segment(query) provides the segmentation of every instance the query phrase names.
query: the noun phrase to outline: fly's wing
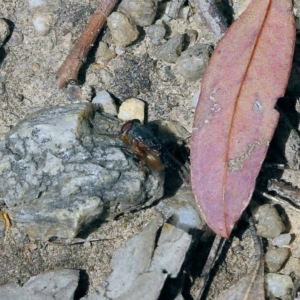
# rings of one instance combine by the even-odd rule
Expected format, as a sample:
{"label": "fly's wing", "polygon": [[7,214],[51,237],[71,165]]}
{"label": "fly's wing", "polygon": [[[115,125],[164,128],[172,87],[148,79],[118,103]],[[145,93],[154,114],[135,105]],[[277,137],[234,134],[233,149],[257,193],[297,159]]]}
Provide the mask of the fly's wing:
{"label": "fly's wing", "polygon": [[162,171],[164,168],[164,166],[161,159],[161,154],[159,150],[159,149],[153,147],[151,148],[147,145],[142,142],[136,141],[136,148],[138,149],[137,154],[139,156],[140,160],[144,162],[150,169],[158,171]]}

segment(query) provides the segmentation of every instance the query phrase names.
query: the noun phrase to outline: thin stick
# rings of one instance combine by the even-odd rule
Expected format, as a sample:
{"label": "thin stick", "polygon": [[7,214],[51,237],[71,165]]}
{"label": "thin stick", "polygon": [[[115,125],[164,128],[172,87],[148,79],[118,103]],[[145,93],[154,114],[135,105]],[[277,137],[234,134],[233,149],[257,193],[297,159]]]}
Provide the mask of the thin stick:
{"label": "thin stick", "polygon": [[223,248],[225,241],[225,239],[217,235],[216,236],[204,267],[201,276],[199,287],[199,291],[198,295],[197,300],[200,300],[202,296],[208,280],[209,278],[210,273]]}
{"label": "thin stick", "polygon": [[199,16],[201,20],[206,27],[211,30],[218,40],[220,40],[226,31],[227,31],[228,27],[227,23],[224,17],[219,10],[215,2],[215,0],[190,0],[192,6],[196,8],[196,12]]}
{"label": "thin stick", "polygon": [[90,50],[99,34],[100,31],[105,23],[108,16],[111,12],[118,0],[101,0],[99,6],[92,16],[89,22],[86,26],[81,35],[74,46],[72,50],[62,65],[59,69],[56,74],[59,82],[59,87],[62,88],[68,83],[77,83],[78,79],[78,74],[80,69],[86,60],[86,58]]}

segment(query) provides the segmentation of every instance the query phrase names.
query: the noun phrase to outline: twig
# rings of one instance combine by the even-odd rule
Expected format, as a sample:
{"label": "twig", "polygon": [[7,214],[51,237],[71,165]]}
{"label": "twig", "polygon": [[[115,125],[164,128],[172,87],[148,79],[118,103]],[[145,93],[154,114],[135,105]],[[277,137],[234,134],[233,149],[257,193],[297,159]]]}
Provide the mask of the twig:
{"label": "twig", "polygon": [[52,244],[64,246],[68,246],[80,244],[84,244],[86,242],[96,242],[101,241],[114,240],[114,238],[102,239],[104,238],[96,238],[92,239],[74,239],[70,241],[57,241],[47,242],[48,244]]}
{"label": "twig", "polygon": [[59,87],[62,88],[68,83],[77,83],[78,74],[80,69],[86,60],[86,58],[98,35],[100,31],[105,23],[108,16],[111,12],[118,0],[101,0],[99,6],[92,16],[89,22],[86,26],[81,35],[74,46],[72,50],[62,65],[59,69],[56,74],[59,82]]}
{"label": "twig", "polygon": [[199,291],[198,295],[197,300],[200,300],[202,296],[211,271],[223,248],[225,241],[225,239],[217,235],[216,236],[204,267],[201,276],[199,287]]}
{"label": "twig", "polygon": [[206,27],[211,30],[218,40],[220,40],[226,31],[227,31],[228,27],[227,23],[224,17],[219,10],[215,2],[215,0],[190,0],[192,6],[196,8],[196,12],[199,16],[201,20]]}

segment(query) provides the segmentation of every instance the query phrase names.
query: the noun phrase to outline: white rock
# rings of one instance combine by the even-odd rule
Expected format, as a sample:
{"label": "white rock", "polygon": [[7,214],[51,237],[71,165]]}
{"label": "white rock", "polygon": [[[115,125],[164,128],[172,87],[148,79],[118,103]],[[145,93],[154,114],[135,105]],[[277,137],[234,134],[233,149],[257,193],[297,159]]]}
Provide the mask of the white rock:
{"label": "white rock", "polygon": [[288,248],[273,248],[275,249],[270,249],[266,252],[265,257],[265,262],[266,268],[269,272],[274,273],[281,269],[283,264],[284,264],[290,255],[290,249]]}
{"label": "white rock", "polygon": [[272,240],[272,244],[275,246],[281,246],[288,245],[290,243],[291,239],[291,235],[289,234],[282,234]]}
{"label": "white rock", "polygon": [[35,29],[37,33],[43,36],[45,36],[49,33],[51,25],[52,17],[50,14],[40,13],[38,13],[34,15],[32,22]]}
{"label": "white rock", "polygon": [[142,100],[134,98],[130,98],[130,99],[125,100],[121,105],[119,109],[118,118],[122,121],[126,121],[134,119],[138,119],[143,125],[144,121],[144,118],[145,104]]}
{"label": "white rock", "polygon": [[177,228],[170,224],[165,223],[163,227],[158,241],[158,245],[154,253],[151,264],[150,271],[156,271],[160,269],[161,273],[167,272],[171,278],[176,278],[180,270],[191,242],[191,236],[182,230]]}
{"label": "white rock", "polygon": [[192,100],[192,106],[195,107],[197,106],[199,99],[201,90],[202,89],[198,90],[194,93]]}
{"label": "white rock", "polygon": [[52,12],[60,8],[61,6],[61,0],[29,0],[29,9],[31,10],[38,11],[36,10],[47,12]]}
{"label": "white rock", "polygon": [[266,292],[267,296],[271,298],[274,297],[282,297],[290,293],[291,289],[293,294],[295,293],[295,289],[294,285],[290,276],[272,273],[268,273],[265,277],[265,284]]}
{"label": "white rock", "polygon": [[117,109],[116,105],[114,101],[111,97],[109,93],[103,90],[104,91],[100,91],[97,95],[92,101],[93,104],[100,105],[105,113],[107,113],[116,116],[117,114]]}
{"label": "white rock", "polygon": [[300,273],[300,259],[295,257],[291,256],[286,263],[283,269],[281,270],[280,271],[281,274],[290,275],[292,273],[299,275]]}
{"label": "white rock", "polygon": [[139,34],[136,25],[133,20],[130,19],[130,17],[124,14],[117,12],[113,12],[107,19],[107,24],[110,30],[114,43],[119,46],[124,47],[136,40]]}
{"label": "white rock", "polygon": [[9,25],[7,24],[5,20],[1,19],[0,20],[0,48],[10,33]]}
{"label": "white rock", "polygon": [[190,7],[189,6],[185,6],[183,7],[179,10],[179,12],[178,17],[184,20],[185,21],[187,21],[189,14],[190,11]]}
{"label": "white rock", "polygon": [[272,205],[267,204],[260,206],[254,216],[257,222],[256,226],[257,230],[257,234],[262,237],[269,238],[274,238],[279,236],[281,232],[282,232],[286,229],[285,228],[284,224],[276,209]]}
{"label": "white rock", "polygon": [[18,284],[14,282],[2,285],[0,285],[0,294],[5,296],[5,300],[14,300],[18,299],[27,300],[37,300],[44,299],[42,300],[59,299],[71,300],[74,298],[74,294],[78,284],[79,276],[79,270],[65,269],[63,270],[57,270],[51,271],[32,277],[21,287]]}

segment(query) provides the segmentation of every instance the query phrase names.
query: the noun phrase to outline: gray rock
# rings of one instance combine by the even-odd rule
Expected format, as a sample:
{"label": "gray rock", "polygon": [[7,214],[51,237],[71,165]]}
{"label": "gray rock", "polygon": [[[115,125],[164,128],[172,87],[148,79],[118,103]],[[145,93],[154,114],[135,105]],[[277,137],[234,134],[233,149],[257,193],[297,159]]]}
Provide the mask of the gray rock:
{"label": "gray rock", "polygon": [[97,299],[106,300],[111,299],[126,300],[135,299],[154,300],[158,299],[161,290],[167,277],[176,278],[180,270],[191,242],[191,236],[169,224],[164,224],[155,250],[155,244],[157,232],[161,218],[156,218],[139,233],[129,240],[116,251],[112,259],[112,265],[113,271],[106,282],[106,287],[104,284],[97,289],[96,292],[83,299],[93,300]]}
{"label": "gray rock", "polygon": [[149,27],[147,31],[147,35],[151,41],[154,46],[160,45],[166,33],[166,29],[164,25],[162,24],[154,24],[150,26]]}
{"label": "gray rock", "polygon": [[109,93],[103,90],[103,91],[98,92],[95,98],[93,98],[92,102],[93,104],[98,105],[102,108],[104,112],[115,116],[118,114],[116,105]]}
{"label": "gray rock", "polygon": [[155,243],[156,233],[158,229],[160,218],[156,218],[138,234],[136,235],[115,252],[111,262],[113,271],[108,279],[108,291],[106,295],[110,298],[117,298],[126,292],[133,284],[138,276],[149,271],[152,256]]}
{"label": "gray rock", "polygon": [[33,16],[32,23],[37,33],[42,36],[46,36],[49,32],[51,27],[52,19],[52,18],[51,14],[47,13],[39,12]]}
{"label": "gray rock", "polygon": [[110,30],[112,38],[114,42],[117,46],[124,47],[130,44],[135,40],[137,39],[139,34],[136,25],[132,19],[128,16],[122,13],[117,12],[113,12],[107,19],[107,24]]}
{"label": "gray rock", "polygon": [[266,267],[269,272],[274,273],[281,269],[283,265],[287,260],[290,255],[290,249],[288,248],[273,248],[275,249],[270,249],[266,252],[265,257],[265,263]]}
{"label": "gray rock", "polygon": [[151,25],[154,20],[156,14],[157,8],[157,0],[123,0],[119,6],[119,10],[122,12],[126,13],[128,15],[134,20],[137,25],[142,26],[147,26]]}
{"label": "gray rock", "polygon": [[279,271],[281,272],[280,273],[287,275],[291,275],[292,273],[297,276],[299,276],[300,274],[300,259],[292,256],[290,256],[290,257],[286,263],[283,269]]}
{"label": "gray rock", "polygon": [[68,106],[41,110],[33,115],[28,119],[22,121],[9,133],[5,142],[0,144],[0,200],[4,201],[11,212],[14,223],[24,228],[31,238],[44,240],[54,236],[69,238],[73,237],[87,225],[97,218],[102,217],[108,213],[115,214],[139,208],[152,203],[163,195],[164,173],[144,173],[139,162],[131,155],[125,154],[124,145],[119,137],[120,125],[118,120],[109,115],[105,116],[94,110],[93,104],[72,104]]}
{"label": "gray rock", "polygon": [[272,273],[269,273],[265,275],[265,279],[266,293],[268,297],[276,297],[281,298],[285,296],[290,295],[291,297],[287,299],[294,299],[295,293],[295,288],[292,280],[290,276]]}
{"label": "gray rock", "polygon": [[254,215],[257,222],[256,226],[257,230],[257,235],[267,238],[274,238],[278,236],[285,230],[285,226],[275,207],[271,206],[273,205],[266,204],[259,207],[256,214]]}
{"label": "gray rock", "polygon": [[58,299],[71,300],[74,298],[74,294],[78,284],[79,276],[79,270],[63,269],[65,270],[58,270],[50,271],[40,275],[32,277],[21,287],[16,283],[13,282],[2,285],[0,285],[0,294],[5,296],[5,300],[14,300],[18,299],[27,300],[37,300],[44,299],[42,300]]}
{"label": "gray rock", "polygon": [[209,61],[210,55],[212,51],[212,46],[205,44],[197,44],[188,48],[186,51],[182,52],[180,56],[176,62],[176,69],[179,74],[184,77],[188,81],[195,81],[201,78],[204,72]]}
{"label": "gray rock", "polygon": [[165,219],[174,226],[187,232],[192,228],[195,228],[201,224],[201,218],[200,213],[198,208],[193,194],[190,187],[181,187],[177,193],[172,197],[160,202],[156,207],[157,210],[162,213]]}
{"label": "gray rock", "polygon": [[1,48],[3,44],[10,33],[9,25],[7,23],[4,19],[0,19],[0,46]]}
{"label": "gray rock", "polygon": [[290,234],[282,234],[272,240],[272,244],[275,246],[281,246],[288,245],[291,241],[292,238]]}
{"label": "gray rock", "polygon": [[167,272],[171,278],[176,278],[180,270],[191,242],[191,236],[182,230],[179,229],[170,224],[164,224],[158,241],[158,245],[153,256],[150,271],[159,270],[162,272]]}
{"label": "gray rock", "polygon": [[178,33],[178,34],[175,35],[164,44],[158,47],[154,54],[156,57],[170,63],[175,63],[178,57],[181,53],[182,48],[184,39],[184,35]]}

